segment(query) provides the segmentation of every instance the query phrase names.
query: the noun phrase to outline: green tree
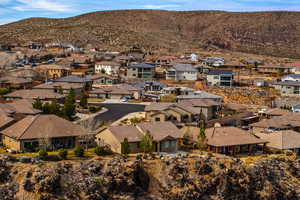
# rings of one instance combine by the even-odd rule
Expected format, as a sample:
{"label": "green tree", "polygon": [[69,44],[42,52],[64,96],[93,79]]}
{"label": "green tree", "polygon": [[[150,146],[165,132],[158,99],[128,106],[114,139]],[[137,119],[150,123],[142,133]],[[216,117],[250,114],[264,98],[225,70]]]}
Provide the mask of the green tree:
{"label": "green tree", "polygon": [[130,121],[132,124],[136,124],[141,123],[142,119],[137,117],[133,117],[135,118],[130,119]]}
{"label": "green tree", "polygon": [[47,150],[42,149],[40,150],[39,150],[38,154],[40,158],[40,159],[45,160],[46,160],[46,159],[48,155],[48,154]]}
{"label": "green tree", "polygon": [[80,106],[83,108],[87,108],[88,102],[88,97],[86,93],[84,92],[83,91],[80,97]]}
{"label": "green tree", "polygon": [[121,153],[125,155],[127,155],[131,152],[130,145],[127,138],[125,136],[124,140],[121,145]]}
{"label": "green tree", "polygon": [[33,103],[33,108],[40,110],[44,109],[43,108],[43,104],[39,98],[37,98]]}
{"label": "green tree", "polygon": [[141,143],[140,141],[140,146],[144,153],[152,153],[153,151],[153,137],[148,130],[145,135],[142,138]]}
{"label": "green tree", "polygon": [[8,93],[9,93],[9,89],[5,88],[0,88],[0,95],[4,95]]}
{"label": "green tree", "polygon": [[50,114],[50,105],[47,101],[45,104],[43,104],[42,108],[43,114]]}
{"label": "green tree", "polygon": [[74,150],[74,154],[78,157],[84,157],[84,148],[81,146],[76,146],[76,148]]}
{"label": "green tree", "polygon": [[57,99],[53,100],[49,106],[49,110],[50,114],[52,114],[60,116],[61,112],[60,110],[60,106],[57,100],[55,100]]}
{"label": "green tree", "polygon": [[206,136],[205,131],[206,129],[206,125],[204,120],[201,120],[199,123],[199,128],[198,143],[198,148],[201,150],[205,150],[206,148]]}
{"label": "green tree", "polygon": [[97,146],[94,151],[96,155],[101,156],[105,155],[108,153],[104,150],[106,149],[102,146]]}
{"label": "green tree", "polygon": [[63,94],[64,93],[63,88],[60,87],[58,91],[59,94]]}
{"label": "green tree", "polygon": [[75,93],[73,89],[71,89],[69,95],[66,97],[64,105],[63,114],[66,119],[71,120],[72,120],[74,115],[75,115],[75,101],[76,101],[75,97]]}
{"label": "green tree", "polygon": [[59,157],[63,160],[66,160],[68,155],[68,151],[65,149],[59,149],[58,153]]}

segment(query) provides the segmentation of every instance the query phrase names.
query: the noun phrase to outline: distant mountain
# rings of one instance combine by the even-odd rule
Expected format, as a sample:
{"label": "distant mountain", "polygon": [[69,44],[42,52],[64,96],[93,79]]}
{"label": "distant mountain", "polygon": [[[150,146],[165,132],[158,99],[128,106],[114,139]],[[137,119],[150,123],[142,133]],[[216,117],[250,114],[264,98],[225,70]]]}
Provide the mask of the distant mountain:
{"label": "distant mountain", "polygon": [[217,48],[243,52],[276,56],[296,58],[300,58],[300,12],[253,12],[237,13],[217,11],[197,11],[183,12],[152,10],[124,10],[122,11],[114,11],[96,12],[69,18],[61,19],[33,18],[28,19],[6,25],[0,26],[0,43],[30,42],[28,41],[43,42],[57,41],[66,42],[71,42],[77,45],[84,46],[88,44],[102,48],[107,48],[113,50],[124,50],[136,44],[147,50],[165,50],[175,52],[181,52],[189,49],[202,48],[206,49]]}

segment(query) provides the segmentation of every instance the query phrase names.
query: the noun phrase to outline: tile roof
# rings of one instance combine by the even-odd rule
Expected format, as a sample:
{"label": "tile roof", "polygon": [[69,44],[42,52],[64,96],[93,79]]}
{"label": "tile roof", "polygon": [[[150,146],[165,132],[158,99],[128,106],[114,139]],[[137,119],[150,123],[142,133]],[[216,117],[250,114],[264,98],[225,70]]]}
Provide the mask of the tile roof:
{"label": "tile roof", "polygon": [[249,125],[253,127],[270,128],[287,128],[300,127],[300,113],[288,113],[290,114],[281,115],[283,116],[274,117],[270,119],[260,120],[262,121]]}
{"label": "tile roof", "polygon": [[55,91],[39,89],[34,89],[32,90],[17,90],[11,93],[4,95],[4,97],[13,98],[33,99],[38,99],[36,98],[43,99],[60,99],[65,97],[66,96],[53,92]]}
{"label": "tile roof", "polygon": [[84,85],[81,83],[77,83],[61,82],[49,82],[47,83],[41,84],[34,87],[34,89],[53,89],[57,87],[61,87],[63,89],[71,89],[71,88],[75,89],[79,89],[84,88]]}
{"label": "tile roof", "polygon": [[113,135],[117,138],[119,142],[123,142],[125,137],[127,138],[129,142],[139,142],[143,139],[142,138],[147,131],[149,131],[155,141],[160,141],[170,137],[177,139],[181,137],[179,129],[172,123],[170,122],[155,122],[151,123],[140,123],[136,125],[116,126],[112,126],[108,127],[108,131],[109,129]]}
{"label": "tile roof", "polygon": [[176,71],[185,72],[197,72],[197,69],[190,64],[176,63],[178,64],[173,65],[171,68],[175,69]]}
{"label": "tile roof", "polygon": [[234,127],[221,127],[217,128],[210,128],[205,131],[207,139],[207,144],[213,146],[221,147],[222,146],[233,146],[238,145],[257,144],[261,144],[266,143],[266,141],[260,139],[248,132],[238,128]]}
{"label": "tile roof", "polygon": [[296,132],[292,130],[284,130],[282,131],[277,131],[266,133],[257,133],[256,136],[258,136],[260,138],[269,142],[267,145],[267,146],[278,149],[283,150],[298,148],[300,148],[300,133]]}
{"label": "tile roof", "polygon": [[208,75],[231,75],[234,73],[230,70],[213,70],[209,71]]}
{"label": "tile roof", "polygon": [[69,75],[71,76],[67,76],[63,77],[53,80],[53,82],[62,82],[77,83],[85,83],[93,81],[89,79],[88,78],[74,75]]}
{"label": "tile roof", "polygon": [[268,115],[275,116],[281,116],[287,114],[291,113],[290,112],[289,110],[286,110],[278,108],[272,108],[274,109],[270,109],[266,111],[267,116]]}
{"label": "tile roof", "polygon": [[16,100],[11,103],[7,103],[7,105],[11,106],[15,111],[15,113],[25,114],[34,115],[41,113],[41,111],[33,108],[33,104],[32,106],[33,101],[26,99],[18,99],[20,100]]}
{"label": "tile roof", "polygon": [[130,68],[155,68],[155,66],[153,65],[148,64],[144,63],[137,63],[139,64],[134,64],[127,67]]}
{"label": "tile roof", "polygon": [[17,139],[28,139],[51,138],[55,138],[73,136],[80,136],[88,134],[85,130],[83,130],[80,126],[75,124],[62,118],[58,117],[54,115],[38,115],[34,116],[29,116],[19,121],[13,125],[0,132],[7,136]]}
{"label": "tile roof", "polygon": [[195,91],[193,95],[181,95],[177,96],[177,99],[223,99],[223,97],[216,95],[203,91]]}
{"label": "tile roof", "polygon": [[296,81],[281,81],[273,83],[273,85],[277,85],[288,86],[300,86],[300,82]]}
{"label": "tile roof", "polygon": [[186,100],[180,101],[185,104],[189,104],[195,107],[205,107],[216,106],[221,105],[220,103],[210,99],[190,99]]}
{"label": "tile roof", "polygon": [[14,119],[8,116],[6,112],[0,109],[0,128],[1,128],[14,121]]}

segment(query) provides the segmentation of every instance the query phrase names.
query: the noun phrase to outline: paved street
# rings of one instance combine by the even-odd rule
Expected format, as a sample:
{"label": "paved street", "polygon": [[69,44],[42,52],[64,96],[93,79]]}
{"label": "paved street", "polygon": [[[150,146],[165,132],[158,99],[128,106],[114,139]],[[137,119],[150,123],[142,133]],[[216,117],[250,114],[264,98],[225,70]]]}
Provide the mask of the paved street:
{"label": "paved street", "polygon": [[97,120],[104,121],[108,121],[112,122],[117,120],[125,116],[130,113],[144,111],[145,105],[131,104],[112,104],[100,103],[96,105],[103,105],[106,109],[107,107],[108,111],[100,115],[95,118]]}

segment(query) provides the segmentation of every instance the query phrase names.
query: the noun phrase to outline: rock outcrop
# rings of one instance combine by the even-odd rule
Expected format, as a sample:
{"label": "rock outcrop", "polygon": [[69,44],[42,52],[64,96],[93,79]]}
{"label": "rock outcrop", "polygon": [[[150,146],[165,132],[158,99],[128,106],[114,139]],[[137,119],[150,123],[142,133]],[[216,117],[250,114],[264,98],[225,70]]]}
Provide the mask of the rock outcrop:
{"label": "rock outcrop", "polygon": [[104,160],[67,161],[56,163],[47,163],[36,165],[25,164],[24,168],[18,163],[14,163],[0,159],[0,199],[6,200],[27,199],[53,200],[57,199],[76,200],[116,200],[120,199],[133,200],[151,199],[174,200],[214,199],[218,200],[263,199],[276,199],[287,200],[300,199],[300,161],[282,157],[267,158],[252,164],[247,164],[238,159],[234,158],[203,155],[204,156],[163,158],[152,160],[141,160],[117,158]]}

